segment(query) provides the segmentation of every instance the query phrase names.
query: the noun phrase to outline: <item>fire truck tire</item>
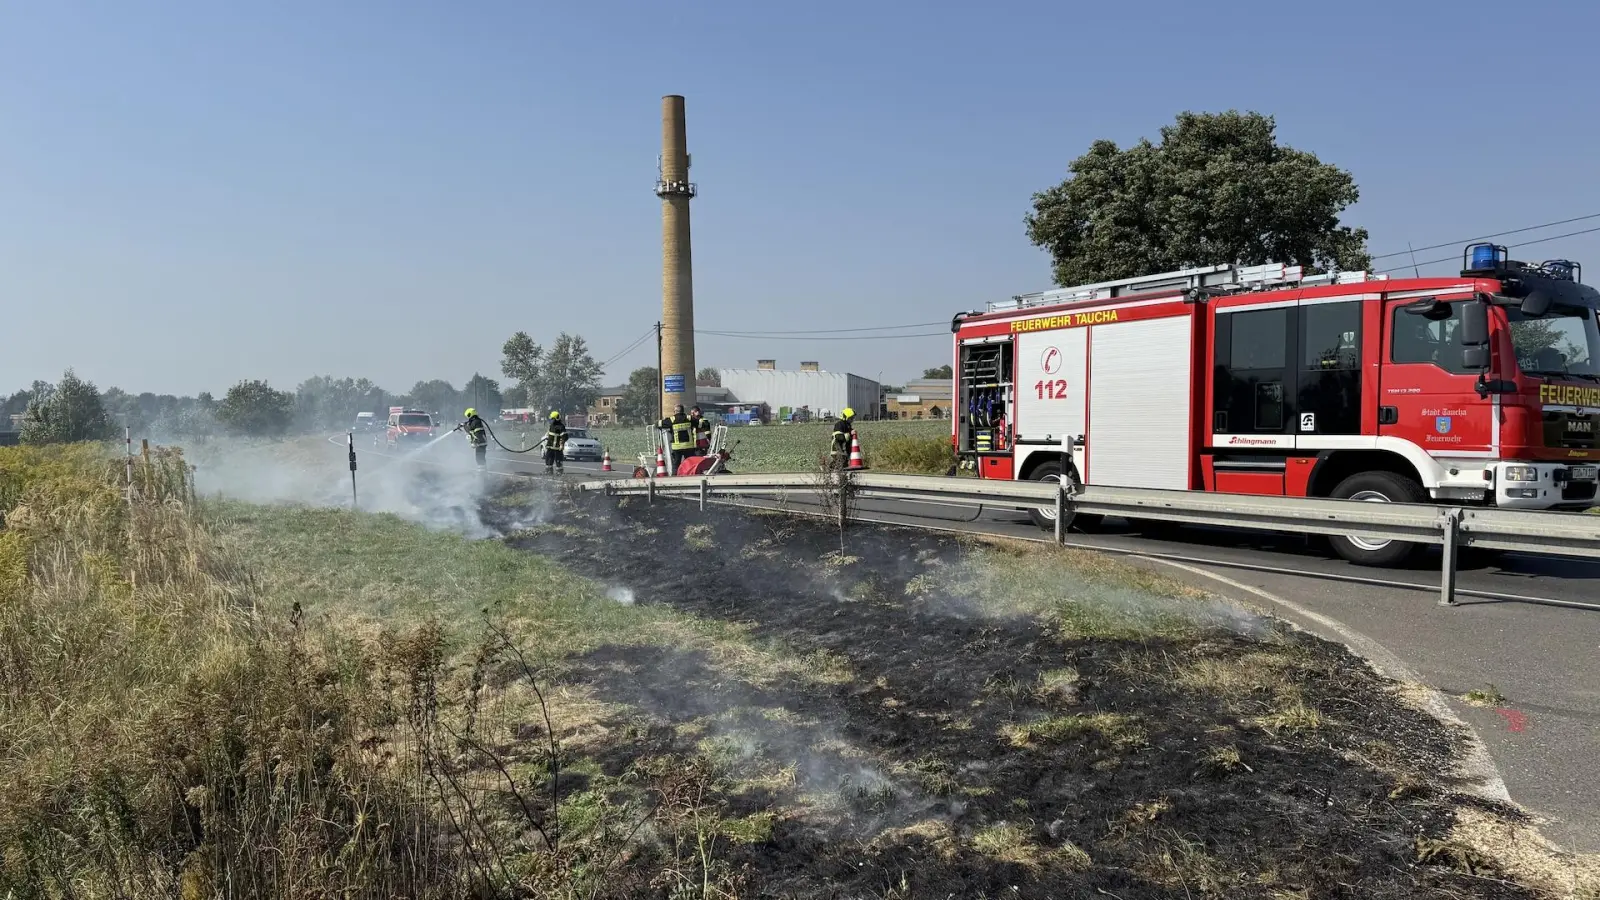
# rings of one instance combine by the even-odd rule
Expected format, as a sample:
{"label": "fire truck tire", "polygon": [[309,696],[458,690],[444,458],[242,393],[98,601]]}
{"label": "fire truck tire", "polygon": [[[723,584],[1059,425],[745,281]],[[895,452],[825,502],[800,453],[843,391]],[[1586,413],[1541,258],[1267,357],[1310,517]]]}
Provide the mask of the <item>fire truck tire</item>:
{"label": "fire truck tire", "polygon": [[[1413,480],[1392,472],[1375,471],[1360,473],[1346,478],[1335,487],[1331,494],[1333,499],[1350,499],[1371,502],[1419,503],[1427,502],[1427,494],[1420,484]],[[1422,545],[1410,542],[1380,540],[1359,535],[1341,535],[1328,538],[1337,556],[1357,565],[1379,567],[1390,567],[1402,565],[1417,554]]]}
{"label": "fire truck tire", "polygon": [[[1028,511],[1030,518],[1039,528],[1053,530],[1055,525],[1055,511],[1053,507],[1031,507]],[[1032,472],[1030,480],[1059,482],[1061,478],[1061,465],[1056,462],[1044,462]],[[1070,527],[1083,531],[1088,531],[1098,527],[1104,517],[1097,515],[1080,514],[1071,517]],[[1076,471],[1069,473],[1068,478],[1075,484],[1080,484]]]}

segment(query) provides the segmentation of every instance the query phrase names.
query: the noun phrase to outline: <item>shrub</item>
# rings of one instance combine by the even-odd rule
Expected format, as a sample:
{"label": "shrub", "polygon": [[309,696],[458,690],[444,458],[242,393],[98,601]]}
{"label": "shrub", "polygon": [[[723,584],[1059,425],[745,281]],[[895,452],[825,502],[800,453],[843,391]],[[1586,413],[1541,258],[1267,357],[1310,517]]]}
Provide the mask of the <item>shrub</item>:
{"label": "shrub", "polygon": [[884,439],[871,453],[869,458],[872,468],[878,471],[944,475],[957,462],[949,437],[916,437],[900,435],[894,435]]}

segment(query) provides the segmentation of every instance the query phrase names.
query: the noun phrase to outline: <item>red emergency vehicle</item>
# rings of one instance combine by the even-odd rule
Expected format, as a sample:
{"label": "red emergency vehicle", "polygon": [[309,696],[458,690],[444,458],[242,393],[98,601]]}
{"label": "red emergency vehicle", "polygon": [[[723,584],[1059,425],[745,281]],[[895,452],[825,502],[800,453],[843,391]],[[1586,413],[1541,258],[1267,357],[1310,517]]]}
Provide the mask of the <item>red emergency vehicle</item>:
{"label": "red emergency vehicle", "polygon": [[[984,478],[1071,481],[1081,484],[1550,510],[1580,510],[1596,505],[1596,463],[1600,461],[1600,292],[1581,283],[1581,266],[1561,259],[1535,264],[1512,261],[1502,246],[1476,243],[1465,250],[1460,277],[1390,278],[1359,272],[1304,276],[1300,267],[1220,265],[1023,295],[954,317],[956,396],[953,440],[962,465]],[[1331,539],[1338,555],[1363,565],[1399,565],[1419,547],[1353,535]],[[1053,507],[1030,511],[1041,527],[1053,526]]]}
{"label": "red emergency vehicle", "polygon": [[391,407],[386,430],[386,442],[391,447],[417,443],[425,439],[430,439],[436,435],[436,426],[432,416],[424,410],[399,407]]}

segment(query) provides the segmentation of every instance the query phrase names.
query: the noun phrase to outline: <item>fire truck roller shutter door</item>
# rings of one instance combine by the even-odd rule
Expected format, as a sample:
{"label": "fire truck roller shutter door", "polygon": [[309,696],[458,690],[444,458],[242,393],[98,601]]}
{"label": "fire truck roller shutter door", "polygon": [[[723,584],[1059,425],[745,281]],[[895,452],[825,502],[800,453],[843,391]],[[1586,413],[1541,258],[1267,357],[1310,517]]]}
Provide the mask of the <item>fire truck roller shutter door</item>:
{"label": "fire truck roller shutter door", "polygon": [[1087,409],[1087,328],[1071,328],[1022,334],[1017,337],[1016,434],[1024,441],[1049,441],[1058,446],[1065,436],[1085,434]]}
{"label": "fire truck roller shutter door", "polygon": [[1089,485],[1119,486],[1185,490],[1191,488],[1191,419],[1193,382],[1192,319],[1187,315],[1093,326],[1090,339],[1092,351],[1089,384],[1089,434],[1086,450],[1088,464],[1085,479]]}

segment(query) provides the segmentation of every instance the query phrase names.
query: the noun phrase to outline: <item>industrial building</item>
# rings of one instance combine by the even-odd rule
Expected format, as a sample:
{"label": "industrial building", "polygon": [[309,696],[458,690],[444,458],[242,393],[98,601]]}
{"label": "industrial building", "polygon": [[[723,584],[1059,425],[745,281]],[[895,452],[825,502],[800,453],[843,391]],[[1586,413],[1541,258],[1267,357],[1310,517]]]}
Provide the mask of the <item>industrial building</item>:
{"label": "industrial building", "polygon": [[[617,410],[628,389],[627,384],[613,387],[605,387],[601,389],[594,404],[586,412],[588,424],[594,427],[619,424]],[[722,413],[731,407],[737,407],[737,402],[728,389],[698,382],[696,389],[697,402],[706,413],[716,412]],[[669,416],[673,410],[669,408],[666,412]]]}
{"label": "industrial building", "polygon": [[757,369],[720,369],[722,386],[739,402],[750,404],[766,404],[775,421],[787,421],[797,412],[809,413],[812,418],[837,414],[845,407],[853,407],[859,419],[876,418],[879,409],[880,386],[877,381],[852,374],[822,371],[816,362],[801,362],[799,370],[777,370],[776,360],[759,360]]}
{"label": "industrial building", "polygon": [[886,417],[893,419],[932,419],[949,418],[953,403],[953,383],[951,379],[917,379],[907,383],[902,391],[884,394],[884,408]]}

